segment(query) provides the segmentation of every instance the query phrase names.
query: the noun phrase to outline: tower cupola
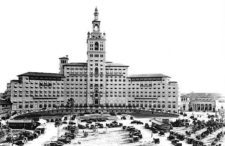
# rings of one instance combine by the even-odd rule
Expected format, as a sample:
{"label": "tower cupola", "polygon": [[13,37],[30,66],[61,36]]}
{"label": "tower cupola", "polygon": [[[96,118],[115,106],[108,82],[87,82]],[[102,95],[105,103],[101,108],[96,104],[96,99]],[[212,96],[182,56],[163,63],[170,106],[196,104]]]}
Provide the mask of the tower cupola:
{"label": "tower cupola", "polygon": [[95,20],[98,20],[98,15],[99,15],[97,7],[96,6],[94,14],[95,18]]}
{"label": "tower cupola", "polygon": [[92,22],[93,28],[93,32],[100,32],[100,21],[98,19],[98,14],[99,16],[98,10],[99,9],[95,8],[94,16],[94,20]]}

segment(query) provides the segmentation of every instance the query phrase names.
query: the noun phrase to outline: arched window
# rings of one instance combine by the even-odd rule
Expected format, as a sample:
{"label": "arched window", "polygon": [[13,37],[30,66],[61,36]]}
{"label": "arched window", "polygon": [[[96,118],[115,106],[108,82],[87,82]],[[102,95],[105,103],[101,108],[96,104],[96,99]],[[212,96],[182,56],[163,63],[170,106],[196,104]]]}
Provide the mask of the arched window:
{"label": "arched window", "polygon": [[95,104],[99,104],[99,103],[98,99],[95,99]]}
{"label": "arched window", "polygon": [[98,75],[98,71],[99,72],[97,67],[96,66],[94,74],[97,75]]}
{"label": "arched window", "polygon": [[97,42],[95,42],[95,50],[99,50],[99,43]]}
{"label": "arched window", "polygon": [[94,30],[94,31],[98,31],[99,30],[99,26],[96,24],[95,23]]}

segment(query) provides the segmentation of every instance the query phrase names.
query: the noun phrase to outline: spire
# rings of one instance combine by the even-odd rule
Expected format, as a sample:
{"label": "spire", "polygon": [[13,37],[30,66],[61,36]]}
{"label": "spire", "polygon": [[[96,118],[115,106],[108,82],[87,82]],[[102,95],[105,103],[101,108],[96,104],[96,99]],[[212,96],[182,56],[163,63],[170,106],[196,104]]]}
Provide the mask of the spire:
{"label": "spire", "polygon": [[99,15],[98,10],[96,6],[94,14],[95,18],[95,20],[98,20],[98,13]]}

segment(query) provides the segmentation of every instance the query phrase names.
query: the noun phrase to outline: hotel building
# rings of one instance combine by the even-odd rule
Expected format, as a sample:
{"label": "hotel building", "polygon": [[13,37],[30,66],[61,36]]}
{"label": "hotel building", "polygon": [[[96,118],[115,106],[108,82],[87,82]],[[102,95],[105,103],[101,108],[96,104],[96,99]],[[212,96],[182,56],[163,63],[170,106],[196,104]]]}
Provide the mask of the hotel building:
{"label": "hotel building", "polygon": [[152,74],[128,75],[128,67],[130,66],[106,61],[106,53],[105,42],[106,44],[105,33],[100,32],[100,25],[101,23],[98,18],[99,13],[96,8],[94,14],[94,19],[92,22],[92,32],[88,32],[87,37],[87,62],[69,62],[69,57],[67,56],[59,58],[59,73],[30,72],[18,75],[19,80],[12,80],[8,85],[7,91],[12,103],[13,103],[12,110],[16,111],[25,110],[38,110],[44,108],[51,108],[62,105],[65,105],[68,99],[74,99],[76,105],[89,106],[89,105],[122,106],[135,106],[150,109],[155,109],[173,112],[177,112],[178,104],[178,86],[177,82],[170,81],[170,77],[162,74]]}

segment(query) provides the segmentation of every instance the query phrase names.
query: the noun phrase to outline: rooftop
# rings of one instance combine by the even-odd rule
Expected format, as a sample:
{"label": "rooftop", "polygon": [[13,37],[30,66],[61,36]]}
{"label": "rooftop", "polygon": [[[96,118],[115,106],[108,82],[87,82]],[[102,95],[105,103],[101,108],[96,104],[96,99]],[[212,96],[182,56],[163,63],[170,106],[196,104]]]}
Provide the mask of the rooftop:
{"label": "rooftop", "polygon": [[128,78],[156,78],[160,77],[160,78],[164,77],[167,78],[171,78],[169,76],[162,74],[136,74],[128,76]]}
{"label": "rooftop", "polygon": [[46,77],[64,77],[63,74],[55,73],[51,73],[37,72],[28,72],[23,74],[17,75],[20,76],[38,76],[41,77],[39,76]]}
{"label": "rooftop", "polygon": [[19,82],[19,80],[11,80],[11,82]]}
{"label": "rooftop", "polygon": [[65,57],[61,57],[58,59],[69,59],[67,54]]}
{"label": "rooftop", "polygon": [[198,98],[201,99],[205,98],[206,99],[213,99],[213,100],[217,99],[221,97],[221,95],[217,93],[190,93],[182,95],[183,96],[184,96],[188,97],[193,100],[194,100]]}
{"label": "rooftop", "polygon": [[171,81],[168,83],[177,83],[177,81]]}
{"label": "rooftop", "polygon": [[68,59],[68,57],[61,57],[58,59]]}
{"label": "rooftop", "polygon": [[83,62],[71,62],[73,63],[68,63],[63,66],[87,66],[87,63]]}
{"label": "rooftop", "polygon": [[106,66],[113,67],[130,67],[128,65],[120,64],[120,63],[106,62]]}

